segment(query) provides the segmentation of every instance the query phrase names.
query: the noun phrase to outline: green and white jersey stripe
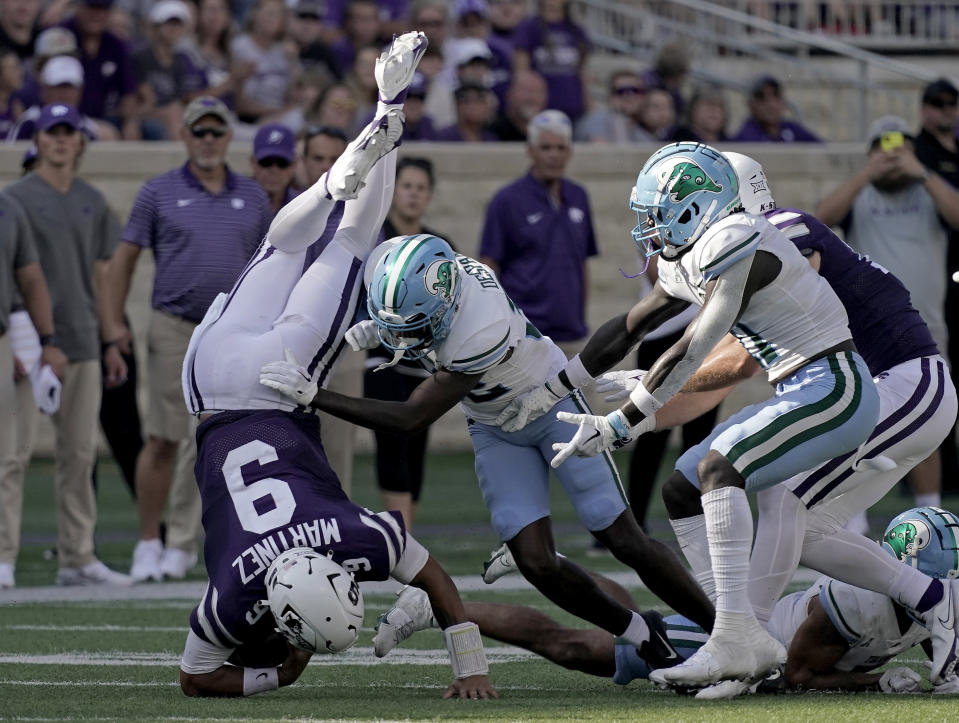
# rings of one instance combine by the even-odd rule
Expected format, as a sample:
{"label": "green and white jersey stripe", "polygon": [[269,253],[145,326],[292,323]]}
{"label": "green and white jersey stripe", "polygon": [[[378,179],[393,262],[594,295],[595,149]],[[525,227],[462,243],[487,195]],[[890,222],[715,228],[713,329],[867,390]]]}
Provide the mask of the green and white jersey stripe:
{"label": "green and white jersey stripe", "polygon": [[844,424],[856,412],[860,402],[864,381],[851,353],[843,352],[826,358],[834,380],[833,390],[817,402],[800,406],[776,418],[767,426],[735,443],[724,455],[743,477],[747,478],[761,468],[772,463],[798,446],[816,437],[827,435]]}

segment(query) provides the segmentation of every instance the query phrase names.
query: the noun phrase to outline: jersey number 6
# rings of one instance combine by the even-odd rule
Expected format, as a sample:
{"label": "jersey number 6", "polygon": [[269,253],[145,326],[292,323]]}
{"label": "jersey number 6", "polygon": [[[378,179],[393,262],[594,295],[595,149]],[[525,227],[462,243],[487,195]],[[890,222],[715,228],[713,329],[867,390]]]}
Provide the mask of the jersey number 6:
{"label": "jersey number 6", "polygon": [[[277,461],[278,457],[275,448],[259,440],[253,440],[231,451],[226,457],[222,470],[230,496],[243,529],[252,533],[261,534],[290,523],[296,503],[288,483],[280,479],[267,477],[250,483],[243,481],[242,466],[255,462],[261,465]],[[272,504],[267,498],[272,498]]]}

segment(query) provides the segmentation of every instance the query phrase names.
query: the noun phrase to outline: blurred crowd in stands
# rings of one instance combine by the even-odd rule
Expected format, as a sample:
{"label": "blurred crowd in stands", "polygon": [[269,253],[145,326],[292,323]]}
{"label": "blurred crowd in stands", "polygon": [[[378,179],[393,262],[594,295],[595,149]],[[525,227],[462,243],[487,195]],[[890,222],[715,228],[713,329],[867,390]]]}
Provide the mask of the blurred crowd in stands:
{"label": "blurred crowd in stands", "polygon": [[237,117],[236,138],[249,141],[263,123],[280,123],[299,136],[311,125],[335,127],[350,135],[370,121],[377,96],[372,70],[375,58],[394,33],[415,27],[429,35],[430,45],[407,103],[408,125],[404,141],[524,141],[527,122],[544,108],[563,111],[574,124],[576,140],[599,142],[690,140],[816,141],[816,135],[786,118],[787,106],[781,81],[769,75],[756,80],[749,94],[749,118],[740,129],[729,129],[725,97],[716,89],[688,87],[689,52],[682,43],[664,45],[654,65],[642,71],[628,60],[605,79],[586,75],[591,44],[586,30],[571,17],[567,0],[42,0],[0,0],[0,136],[12,141],[31,138],[42,106],[62,102],[79,109],[85,134],[93,140],[177,140],[184,106],[203,94],[221,99]]}

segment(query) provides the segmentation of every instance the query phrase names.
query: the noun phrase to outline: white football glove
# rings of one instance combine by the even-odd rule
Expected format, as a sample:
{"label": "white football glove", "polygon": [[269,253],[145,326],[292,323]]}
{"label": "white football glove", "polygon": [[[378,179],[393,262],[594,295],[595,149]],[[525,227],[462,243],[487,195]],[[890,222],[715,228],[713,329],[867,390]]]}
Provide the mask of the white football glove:
{"label": "white football glove", "polygon": [[290,398],[298,405],[309,406],[317,392],[318,386],[304,367],[298,364],[295,358],[289,350],[285,350],[286,361],[271,362],[262,366],[260,374],[260,382],[263,386],[273,389]]}
{"label": "white football glove", "polygon": [[380,340],[378,332],[378,326],[374,320],[365,320],[356,324],[348,329],[345,334],[345,340],[349,344],[353,351],[363,351],[375,348],[380,345]]}
{"label": "white football glove", "polygon": [[524,428],[529,423],[540,417],[551,409],[562,399],[569,395],[569,391],[563,384],[554,385],[555,391],[548,386],[553,380],[549,382],[512,401],[497,417],[494,424],[501,427],[504,432],[514,432]]}
{"label": "white football glove", "polygon": [[[921,676],[913,669],[906,667],[897,667],[885,671],[882,675],[879,681],[880,690],[885,693],[894,693],[898,694],[909,693],[916,693],[920,692],[920,686]],[[944,685],[948,685],[947,681]]]}
{"label": "white football glove", "polygon": [[631,393],[647,374],[648,370],[637,369],[633,370],[622,370],[606,372],[595,379],[595,390],[604,395],[604,401],[609,402],[626,401]]}

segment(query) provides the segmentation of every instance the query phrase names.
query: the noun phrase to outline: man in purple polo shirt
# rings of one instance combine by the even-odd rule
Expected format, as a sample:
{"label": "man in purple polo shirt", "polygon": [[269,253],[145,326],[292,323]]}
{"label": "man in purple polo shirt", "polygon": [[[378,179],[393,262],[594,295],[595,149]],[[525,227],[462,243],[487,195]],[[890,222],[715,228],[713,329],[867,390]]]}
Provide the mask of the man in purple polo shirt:
{"label": "man in purple polo shirt", "polygon": [[76,36],[85,78],[84,92],[78,109],[82,114],[101,119],[108,119],[118,124],[125,139],[136,139],[140,137],[139,123],[133,114],[136,103],[137,79],[133,59],[128,47],[121,38],[107,29],[113,0],[80,0],[74,15],[64,26]]}
{"label": "man in purple polo shirt", "polygon": [[257,132],[254,138],[251,165],[253,178],[268,195],[273,216],[283,206],[296,196],[297,192],[293,187],[295,171],[295,136],[289,128],[280,123],[264,124]]}
{"label": "man in purple polo shirt", "polygon": [[765,75],[755,80],[750,91],[749,102],[750,115],[732,140],[742,142],[821,142],[818,137],[799,123],[785,119],[784,115],[786,106],[780,81],[773,76]]}
{"label": "man in purple polo shirt", "polygon": [[551,337],[569,357],[587,333],[585,311],[588,280],[585,261],[598,253],[587,193],[583,187],[565,178],[564,174],[572,152],[571,140],[572,128],[568,117],[559,111],[547,110],[534,117],[528,128],[528,151],[532,164],[528,174],[498,191],[487,208],[480,246],[480,260],[494,269],[507,293],[539,331]]}
{"label": "man in purple polo shirt", "polygon": [[[224,161],[232,135],[232,115],[222,102],[205,95],[189,103],[183,115],[183,139],[190,160],[182,166],[148,181],[139,193],[110,269],[110,321],[103,337],[114,344],[106,353],[113,356],[131,343],[122,313],[136,261],[144,247],[152,249],[156,268],[152,298],[153,309],[149,333],[149,367],[150,405],[145,427],[147,441],[137,461],[137,492],[141,539],[134,552],[131,574],[138,580],[182,577],[195,562],[200,510],[192,471],[196,452],[192,435],[194,424],[183,403],[180,380],[182,362],[193,330],[219,292],[228,292],[263,238],[272,216],[268,197],[255,181],[233,173]],[[160,520],[169,495],[178,446],[180,451],[173,491],[166,551],[159,538]]]}

